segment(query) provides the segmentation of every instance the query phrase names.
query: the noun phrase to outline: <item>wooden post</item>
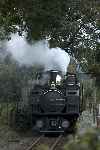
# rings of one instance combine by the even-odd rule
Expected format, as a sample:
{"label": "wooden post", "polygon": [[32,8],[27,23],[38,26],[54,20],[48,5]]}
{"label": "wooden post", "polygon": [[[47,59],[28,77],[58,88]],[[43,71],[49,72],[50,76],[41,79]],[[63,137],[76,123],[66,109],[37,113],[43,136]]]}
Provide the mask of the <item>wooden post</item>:
{"label": "wooden post", "polygon": [[96,123],[96,115],[97,117],[96,113],[97,114],[96,110],[97,112],[96,107],[96,88],[95,86],[94,93],[94,98],[93,111],[93,122]]}
{"label": "wooden post", "polygon": [[2,113],[2,104],[0,102],[0,117]]}
{"label": "wooden post", "polygon": [[97,120],[97,128],[100,128],[100,104],[98,104],[97,111],[97,118],[96,116]]}

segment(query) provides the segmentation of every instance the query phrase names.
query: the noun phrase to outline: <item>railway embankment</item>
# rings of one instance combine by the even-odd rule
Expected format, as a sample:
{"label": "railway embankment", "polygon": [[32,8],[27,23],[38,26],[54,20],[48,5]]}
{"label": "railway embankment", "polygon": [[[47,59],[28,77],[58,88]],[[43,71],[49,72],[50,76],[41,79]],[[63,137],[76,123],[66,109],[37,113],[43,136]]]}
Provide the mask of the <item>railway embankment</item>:
{"label": "railway embankment", "polygon": [[100,148],[100,144],[99,146],[100,140],[100,131],[99,129],[95,129],[97,128],[97,124],[96,117],[93,110],[91,112],[88,108],[87,110],[83,112],[79,119],[77,123],[77,131],[75,135],[71,135],[71,134],[64,137],[65,136],[52,137],[48,137],[42,136],[39,140],[39,136],[34,136],[32,132],[30,131],[28,131],[24,133],[19,133],[13,130],[7,125],[1,125],[0,130],[0,150],[28,150],[29,148],[32,150],[67,150],[71,149],[73,145],[77,145],[75,146],[77,147],[79,143],[79,145],[84,147],[84,144],[82,143],[86,142],[85,144],[85,148],[88,144],[87,143],[91,141],[93,141],[93,139],[97,138],[97,142],[96,140],[94,143],[95,148],[96,146]]}

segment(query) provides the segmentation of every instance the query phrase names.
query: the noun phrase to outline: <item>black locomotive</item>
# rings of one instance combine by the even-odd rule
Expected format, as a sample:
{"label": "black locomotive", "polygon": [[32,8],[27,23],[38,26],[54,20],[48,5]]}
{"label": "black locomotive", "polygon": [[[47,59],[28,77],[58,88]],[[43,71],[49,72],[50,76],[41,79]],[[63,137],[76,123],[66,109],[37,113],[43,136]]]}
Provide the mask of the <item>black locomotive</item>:
{"label": "black locomotive", "polygon": [[75,125],[80,114],[82,110],[82,103],[83,103],[82,99],[82,95],[80,83],[78,82],[76,74],[67,73],[67,75],[66,76],[62,75],[62,72],[55,70],[51,70],[49,71],[43,72],[37,74],[37,79],[33,85],[33,87],[29,90],[28,94],[28,98],[27,102],[22,102],[18,104],[17,110],[16,110],[14,119],[15,121],[16,127],[21,128],[29,127],[30,126],[33,130],[38,131],[44,133],[62,133],[66,131],[72,131],[75,129]]}

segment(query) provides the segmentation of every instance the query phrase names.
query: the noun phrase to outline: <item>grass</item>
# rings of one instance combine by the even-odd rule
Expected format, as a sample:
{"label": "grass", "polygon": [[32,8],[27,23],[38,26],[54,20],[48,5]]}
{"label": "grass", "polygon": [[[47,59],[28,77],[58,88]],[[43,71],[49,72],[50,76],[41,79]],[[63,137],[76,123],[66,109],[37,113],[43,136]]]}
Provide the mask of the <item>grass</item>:
{"label": "grass", "polygon": [[36,150],[49,150],[49,149],[48,145],[42,144],[38,146],[37,146]]}
{"label": "grass", "polygon": [[14,108],[15,104],[14,103],[10,103],[8,104],[3,102],[1,103],[0,104],[0,126],[5,125],[7,125],[9,121],[9,115],[12,108]]}
{"label": "grass", "polygon": [[81,135],[78,135],[77,138],[72,140],[68,141],[69,142],[64,145],[64,150],[100,150],[100,137],[99,139],[100,134],[100,130],[98,129],[93,129],[89,130],[85,133]]}

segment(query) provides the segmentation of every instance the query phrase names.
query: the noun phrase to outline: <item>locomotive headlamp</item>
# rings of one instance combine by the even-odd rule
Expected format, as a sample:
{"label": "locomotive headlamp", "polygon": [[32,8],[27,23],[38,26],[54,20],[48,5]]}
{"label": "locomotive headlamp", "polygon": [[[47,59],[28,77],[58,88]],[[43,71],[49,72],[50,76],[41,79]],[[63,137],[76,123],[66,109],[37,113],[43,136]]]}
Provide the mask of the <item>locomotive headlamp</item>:
{"label": "locomotive headlamp", "polygon": [[63,122],[62,120],[62,127],[64,128],[68,128],[69,126],[69,121],[68,120],[64,120]]}
{"label": "locomotive headlamp", "polygon": [[56,87],[55,88],[55,83],[53,81],[51,84],[51,89],[55,89]]}
{"label": "locomotive headlamp", "polygon": [[62,76],[58,75],[56,77],[56,84],[59,84],[57,85],[61,84],[61,77]]}
{"label": "locomotive headlamp", "polygon": [[36,125],[36,127],[41,128],[43,127],[43,121],[41,120],[37,120]]}

